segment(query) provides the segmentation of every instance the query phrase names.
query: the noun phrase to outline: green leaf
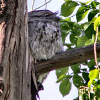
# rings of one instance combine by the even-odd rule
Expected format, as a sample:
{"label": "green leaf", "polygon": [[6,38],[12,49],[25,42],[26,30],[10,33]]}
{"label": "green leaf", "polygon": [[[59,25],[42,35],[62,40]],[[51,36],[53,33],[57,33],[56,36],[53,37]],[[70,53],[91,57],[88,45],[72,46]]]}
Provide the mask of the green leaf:
{"label": "green leaf", "polygon": [[74,64],[76,65],[72,65],[71,68],[72,69],[74,73],[80,73],[80,64]]}
{"label": "green leaf", "polygon": [[99,2],[92,1],[90,5],[91,5],[92,9],[96,9],[96,6],[100,4]]}
{"label": "green leaf", "polygon": [[[100,100],[100,98],[97,99]],[[100,93],[100,92],[99,91],[99,93]]]}
{"label": "green leaf", "polygon": [[93,33],[92,38],[93,39],[90,39],[85,42],[85,46],[93,44],[95,40],[95,37]]}
{"label": "green leaf", "polygon": [[88,83],[89,79],[89,73],[85,72],[82,72],[82,75],[84,79],[86,84]]}
{"label": "green leaf", "polygon": [[69,44],[65,43],[64,46],[68,47],[68,49],[69,49],[73,48],[71,46],[74,44],[67,43]]}
{"label": "green leaf", "polygon": [[65,40],[68,34],[69,33],[65,30],[60,31],[62,32],[62,40],[65,45]]}
{"label": "green leaf", "polygon": [[64,21],[66,21],[71,22],[71,18],[68,17],[63,20]]}
{"label": "green leaf", "polygon": [[66,31],[70,29],[68,22],[65,22],[65,20],[62,20],[60,25],[61,29],[61,31],[66,30],[64,31],[68,32]]}
{"label": "green leaf", "polygon": [[94,29],[96,32],[97,27],[99,27],[100,25],[100,16],[98,17],[97,18],[94,23]]}
{"label": "green leaf", "polygon": [[82,24],[83,29],[85,30],[89,27],[90,23],[88,22],[86,22]]}
{"label": "green leaf", "polygon": [[[100,84],[97,84],[94,88],[96,97],[99,98],[100,98]],[[98,98],[97,100],[99,100]]]}
{"label": "green leaf", "polygon": [[100,79],[97,79],[93,81],[94,89],[97,88],[99,88],[100,90]]}
{"label": "green leaf", "polygon": [[64,44],[65,42],[66,36],[67,36],[70,30],[70,27],[68,23],[66,22],[64,21],[66,20],[61,20],[60,29],[61,27],[62,39]]}
{"label": "green leaf", "polygon": [[65,2],[68,1],[73,1],[71,0],[64,0]]}
{"label": "green leaf", "polygon": [[85,46],[85,42],[89,39],[85,36],[81,36],[83,37],[79,37],[77,41],[77,47],[80,47]]}
{"label": "green leaf", "polygon": [[88,85],[88,87],[91,87],[93,80],[89,80]]}
{"label": "green leaf", "polygon": [[75,33],[72,33],[70,36],[70,41],[72,44],[76,44],[77,42],[77,37]]}
{"label": "green leaf", "polygon": [[61,15],[65,17],[66,17],[72,14],[78,4],[77,2],[73,1],[67,1],[62,5],[61,10]]}
{"label": "green leaf", "polygon": [[90,45],[94,43],[92,39],[90,39],[85,42],[85,46],[86,46]]}
{"label": "green leaf", "polygon": [[71,89],[71,84],[69,80],[70,79],[65,79],[67,80],[63,80],[61,83],[59,88],[62,95],[64,96],[68,94],[69,94],[69,93]]}
{"label": "green leaf", "polygon": [[85,18],[85,17],[88,13],[89,8],[85,6],[81,7],[80,7],[77,12],[76,15],[77,22],[79,22]]}
{"label": "green leaf", "polygon": [[94,24],[92,22],[85,31],[85,34],[88,39],[91,39],[94,33],[95,35],[96,33],[94,30]]}
{"label": "green leaf", "polygon": [[89,12],[88,17],[88,21],[90,21],[94,18],[97,13],[99,13],[99,10],[95,9],[97,10],[91,10],[93,11]]}
{"label": "green leaf", "polygon": [[94,80],[99,78],[99,70],[97,69],[93,69],[95,70],[91,70],[89,73],[89,79],[90,79],[88,83],[88,87],[92,87],[90,86],[92,85]]}
{"label": "green leaf", "polygon": [[96,7],[96,2],[94,1],[91,2],[91,6],[94,10]]}
{"label": "green leaf", "polygon": [[59,76],[57,82],[56,80],[57,83],[65,79],[66,78],[66,74],[61,74],[63,75]]}
{"label": "green leaf", "polygon": [[78,88],[84,84],[84,82],[82,78],[82,77],[77,74],[76,73],[73,77],[73,81],[74,85]]}
{"label": "green leaf", "polygon": [[89,76],[90,80],[98,79],[99,77],[99,70],[97,69],[93,69],[95,70],[91,70],[89,73]]}
{"label": "green leaf", "polygon": [[91,2],[93,0],[88,0],[88,1],[84,3],[87,4]]}
{"label": "green leaf", "polygon": [[92,59],[88,62],[88,66],[90,70],[92,70],[96,67],[93,66],[95,66],[95,62],[94,59]]}
{"label": "green leaf", "polygon": [[57,83],[67,79],[73,78],[71,77],[73,76],[64,74],[60,76],[56,82],[57,82]]}
{"label": "green leaf", "polygon": [[68,67],[64,68],[58,69],[56,70],[56,74],[57,78],[58,78],[67,73],[68,71]]}

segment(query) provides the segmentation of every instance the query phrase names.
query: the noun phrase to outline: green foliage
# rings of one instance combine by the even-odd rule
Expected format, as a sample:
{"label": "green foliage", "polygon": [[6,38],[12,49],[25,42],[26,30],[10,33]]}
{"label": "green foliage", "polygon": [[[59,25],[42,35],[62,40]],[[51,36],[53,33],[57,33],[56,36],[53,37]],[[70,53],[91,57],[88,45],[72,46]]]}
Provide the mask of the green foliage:
{"label": "green foliage", "polygon": [[[93,69],[95,70],[91,70],[89,73],[89,79],[90,79],[88,83],[88,87],[91,89],[93,89],[92,93],[94,94],[93,98],[92,99],[94,98],[94,95],[97,99],[98,100],[100,99],[100,70],[98,69]],[[90,92],[91,94],[91,91]]]}
{"label": "green foliage", "polygon": [[77,41],[77,47],[80,47],[85,46],[85,42],[89,40],[88,39],[86,36],[81,36],[83,37],[79,37]]}
{"label": "green foliage", "polygon": [[88,92],[87,87],[81,86],[79,90],[79,100],[89,100]]}
{"label": "green foliage", "polygon": [[98,2],[93,1],[90,3],[90,7],[93,9],[96,9],[97,5],[99,5],[100,3]]}
{"label": "green foliage", "polygon": [[[70,46],[77,45],[77,40],[78,38],[76,37],[79,37],[81,33],[82,28],[83,27],[78,24],[74,22],[71,22],[71,20],[67,21],[65,20],[61,20],[61,26],[60,24],[61,28],[62,35],[63,43],[67,45],[71,48],[72,47]],[[65,40],[67,36],[70,36],[70,40],[71,44],[69,45],[65,43]]]}
{"label": "green foliage", "polygon": [[73,70],[74,74],[80,73],[80,64],[74,64],[76,65],[72,65],[71,68]]}
{"label": "green foliage", "polygon": [[56,73],[57,78],[61,77],[61,76],[66,74],[68,71],[68,67],[64,68],[58,69],[57,68]]}
{"label": "green foliage", "polygon": [[93,58],[92,60],[88,61],[87,66],[88,64],[89,69],[91,70],[95,69],[94,65],[95,67],[95,62]]}
{"label": "green foliage", "polygon": [[77,22],[78,22],[84,19],[86,16],[89,10],[89,7],[87,6],[83,6],[79,8],[76,14]]}
{"label": "green foliage", "polygon": [[86,86],[89,80],[89,73],[87,72],[82,72],[82,76],[85,81]]}
{"label": "green foliage", "polygon": [[56,81],[59,82],[60,82],[66,79],[70,79],[68,78],[72,77],[65,74],[68,72],[68,67],[67,67],[65,68],[64,68],[56,70],[56,75],[58,80]]}
{"label": "green foliage", "polygon": [[78,4],[79,3],[69,0],[71,1],[68,0],[62,5],[61,10],[61,15],[65,17],[66,17],[73,13],[73,12]]}
{"label": "green foliage", "polygon": [[63,80],[61,83],[59,88],[61,93],[62,93],[63,96],[67,95],[70,91],[71,89],[71,84],[69,80],[70,79],[66,79],[67,80]]}
{"label": "green foliage", "polygon": [[96,79],[100,78],[99,77],[99,70],[97,69],[93,69],[95,70],[91,70],[89,74],[89,79],[90,79],[88,83],[88,86],[91,87],[91,86],[95,80]]}
{"label": "green foliage", "polygon": [[[77,48],[93,44],[95,40],[95,38],[97,27],[99,30],[98,43],[100,40],[100,7],[100,3],[93,0],[86,0],[86,2],[78,2],[71,0],[63,0],[65,1],[63,5],[61,7],[61,16],[63,16],[62,20],[60,21],[63,43],[65,47],[66,45],[67,49],[71,49],[77,47]],[[80,100],[93,100],[95,96],[97,100],[100,100],[100,73],[99,69],[96,69],[95,66],[95,62],[93,59],[89,59],[91,60],[88,60],[81,65],[83,65],[87,66],[87,68],[83,68],[79,67],[81,66],[80,64],[76,64],[71,66],[71,73],[68,68],[69,67],[62,69],[56,70],[57,79],[57,83],[60,83],[60,85],[59,89],[62,95],[64,96],[70,93],[71,88],[72,84],[71,82],[73,82],[74,86],[76,86],[79,90],[79,97],[80,97],[84,98]],[[76,11],[75,9],[77,8],[78,10]],[[100,59],[97,60],[100,62]],[[78,100],[78,98],[74,99],[77,100]],[[74,18],[74,22],[73,20]]]}
{"label": "green foliage", "polygon": [[91,10],[93,11],[89,12],[88,17],[88,21],[90,21],[95,17],[98,12],[99,14],[99,10],[98,9],[94,9],[96,10]]}
{"label": "green foliage", "polygon": [[77,74],[76,73],[73,77],[73,81],[74,85],[78,88],[83,85],[84,85],[84,81],[83,81],[82,77]]}
{"label": "green foliage", "polygon": [[99,27],[100,25],[100,16],[95,20],[94,25],[94,29],[96,32],[97,27]]}
{"label": "green foliage", "polygon": [[92,38],[93,36],[94,35],[97,33],[94,31],[94,24],[92,23],[90,23],[88,27],[86,29],[85,31],[84,29],[86,37],[89,39],[94,39]]}
{"label": "green foliage", "polygon": [[71,84],[70,81],[69,81],[72,76],[70,75],[65,74],[68,72],[68,67],[64,68],[56,70],[57,80],[58,78],[57,83],[60,82],[60,85],[59,89],[61,93],[64,97],[66,95],[70,92],[71,88]]}

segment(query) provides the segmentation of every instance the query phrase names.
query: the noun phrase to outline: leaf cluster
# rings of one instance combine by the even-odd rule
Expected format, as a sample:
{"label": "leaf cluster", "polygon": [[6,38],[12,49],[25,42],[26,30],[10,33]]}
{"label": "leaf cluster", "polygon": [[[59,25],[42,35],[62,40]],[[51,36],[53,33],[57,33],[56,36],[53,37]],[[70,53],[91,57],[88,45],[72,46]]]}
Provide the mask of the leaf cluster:
{"label": "leaf cluster", "polygon": [[[100,10],[99,5],[100,7],[100,2],[96,2],[95,0],[89,0],[86,2],[78,2],[71,0],[65,0],[65,1],[61,7],[61,13],[62,19],[60,22],[61,29],[63,42],[64,46],[68,47],[66,48],[69,49],[76,48],[86,46],[94,43],[96,34],[97,27],[99,30],[98,41],[96,42],[99,42],[100,40],[100,15]],[[98,98],[100,94],[99,95],[100,89],[100,80],[98,77],[99,73],[100,73],[98,69],[95,69],[95,62],[93,59],[89,59],[91,60],[88,60],[82,64],[76,64],[72,66],[62,69],[56,70],[57,80],[58,78],[57,83],[60,83],[60,85],[59,89],[62,95],[64,96],[70,93],[70,91],[73,83],[79,90],[80,92],[80,87],[83,86],[85,87],[88,86],[89,90],[91,86],[95,86],[94,87],[95,94],[90,93],[91,97],[97,96],[96,97]],[[85,91],[85,95],[83,92],[82,96],[84,94],[87,98],[86,92]],[[81,99],[84,100],[88,100],[89,98],[88,99],[84,98],[86,99]],[[84,65],[84,67],[81,67],[81,65]],[[98,60],[99,61],[100,61],[99,57]],[[71,67],[71,71],[70,71],[70,69]]]}

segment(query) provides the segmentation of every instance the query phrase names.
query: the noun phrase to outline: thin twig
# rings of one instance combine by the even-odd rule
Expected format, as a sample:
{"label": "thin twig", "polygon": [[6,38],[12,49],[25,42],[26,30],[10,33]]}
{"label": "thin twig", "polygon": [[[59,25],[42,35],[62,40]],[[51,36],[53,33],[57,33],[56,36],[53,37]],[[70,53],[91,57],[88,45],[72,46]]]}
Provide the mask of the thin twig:
{"label": "thin twig", "polygon": [[45,1],[46,6],[45,4],[45,11],[47,8],[46,0]]}
{"label": "thin twig", "polygon": [[35,0],[33,0],[32,7],[32,11],[34,8]]}
{"label": "thin twig", "polygon": [[94,56],[97,69],[98,67],[99,69],[98,65],[97,56],[96,46],[98,35],[98,28],[97,26],[96,32],[96,36],[94,44]]}
{"label": "thin twig", "polygon": [[52,1],[53,0],[50,0],[46,2],[42,5],[34,9],[36,10],[46,5]]}

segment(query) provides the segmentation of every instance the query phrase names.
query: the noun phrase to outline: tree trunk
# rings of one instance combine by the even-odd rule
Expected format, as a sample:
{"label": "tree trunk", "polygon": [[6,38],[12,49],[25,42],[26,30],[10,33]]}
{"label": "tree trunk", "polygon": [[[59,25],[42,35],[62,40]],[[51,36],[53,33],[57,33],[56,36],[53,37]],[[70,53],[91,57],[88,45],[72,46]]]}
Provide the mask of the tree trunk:
{"label": "tree trunk", "polygon": [[[0,100],[31,100],[31,61],[29,55],[30,57],[28,50],[28,35],[27,10],[26,5],[27,1],[25,0],[0,0]],[[75,49],[71,51],[66,51],[66,52],[61,54],[54,57],[50,60],[42,63],[39,63],[37,64],[36,72],[41,73],[43,73],[54,69],[61,68],[60,66],[65,65],[69,65],[81,62],[93,57],[93,48],[91,52],[91,46],[87,51],[86,48],[80,48],[80,50],[82,49],[83,51],[80,51],[78,52],[79,49]],[[34,92],[33,97],[37,95]],[[100,47],[99,47],[97,52],[99,52]],[[73,59],[71,57],[74,57],[75,59],[71,60]],[[79,60],[79,59],[83,57],[83,59]],[[88,51],[89,52],[91,53],[88,54]],[[71,55],[73,56],[69,57]],[[79,53],[78,55],[76,54]],[[65,62],[67,61],[68,63]],[[4,83],[4,87],[3,85]],[[3,94],[2,92],[3,90]]]}
{"label": "tree trunk", "polygon": [[1,75],[1,79],[5,79],[3,80],[4,86],[4,90],[2,96],[0,96],[0,100],[31,100],[31,94],[30,96],[31,88],[31,68],[28,67],[28,40],[27,23],[27,13],[26,4],[26,0],[1,0],[0,3],[1,3],[0,6],[0,64],[1,70],[3,67],[3,75]]}

